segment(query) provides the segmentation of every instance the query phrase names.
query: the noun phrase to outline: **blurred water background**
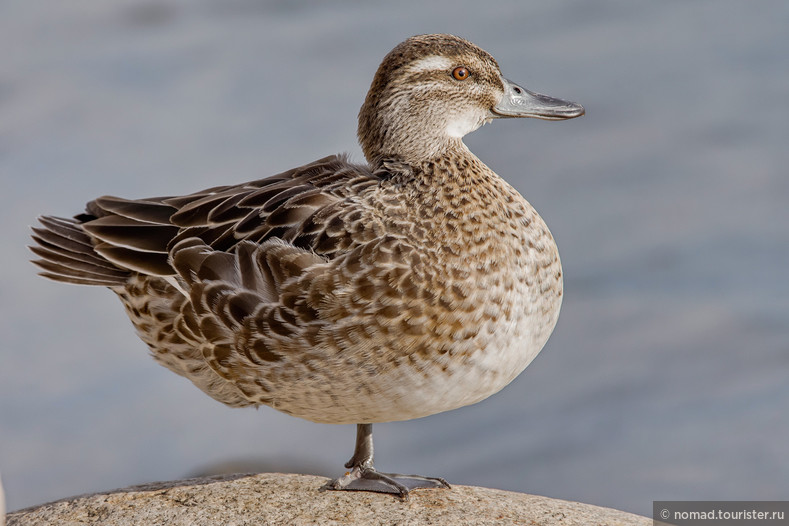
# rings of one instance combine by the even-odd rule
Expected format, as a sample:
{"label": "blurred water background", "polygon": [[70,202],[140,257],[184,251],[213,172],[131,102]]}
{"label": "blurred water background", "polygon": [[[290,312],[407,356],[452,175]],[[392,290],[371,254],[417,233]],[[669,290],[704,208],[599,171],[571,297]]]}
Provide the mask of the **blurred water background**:
{"label": "blurred water background", "polygon": [[651,500],[728,499],[780,500],[789,497],[789,5],[785,1],[545,2],[410,1],[380,2],[79,0],[70,2],[7,0],[0,4],[0,269],[0,465],[11,510],[75,494],[185,476],[230,463],[236,468],[339,474],[353,447],[354,427],[311,424],[264,407],[257,411],[227,409],[149,358],[115,297],[105,289],[59,285],[38,278],[28,261],[28,228],[38,214],[74,215],[90,199],[105,194],[133,197],[185,193],[211,186],[261,178],[342,150],[362,159],[355,137],[356,115],[379,61],[394,45],[412,34],[447,31],[466,37],[496,56],[506,76],[533,90],[583,103],[588,115],[569,122],[499,121],[466,137],[470,149],[529,198],[549,224],[559,244],[566,275],[565,303],[556,332],[535,362],[508,389],[478,405],[416,421],[376,425],[377,467],[446,477],[449,481],[534,493],[651,514]]}

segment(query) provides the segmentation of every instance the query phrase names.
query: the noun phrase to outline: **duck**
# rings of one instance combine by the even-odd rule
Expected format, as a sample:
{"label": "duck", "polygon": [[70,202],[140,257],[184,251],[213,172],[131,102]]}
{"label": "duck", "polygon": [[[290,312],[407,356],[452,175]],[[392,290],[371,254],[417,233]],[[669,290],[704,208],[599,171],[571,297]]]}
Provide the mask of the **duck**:
{"label": "duck", "polygon": [[390,51],[379,65],[358,116],[358,138],[367,163],[353,163],[346,154],[329,156],[282,173],[246,183],[214,187],[186,195],[135,199],[104,196],[91,201],[73,219],[42,215],[32,234],[40,275],[59,282],[107,287],[119,297],[138,335],[158,363],[185,378],[214,399],[230,407],[266,406],[316,423],[356,424],[356,443],[345,474],[327,484],[328,489],[386,492],[405,498],[416,488],[450,488],[443,478],[379,472],[373,464],[372,424],[420,418],[476,403],[503,389],[525,369],[547,342],[559,315],[563,291],[562,270],[557,246],[545,222],[523,196],[473,154],[463,142],[463,136],[492,121],[505,118],[570,119],[585,114],[582,105],[533,92],[505,78],[493,56],[467,40],[447,33],[409,37]]}

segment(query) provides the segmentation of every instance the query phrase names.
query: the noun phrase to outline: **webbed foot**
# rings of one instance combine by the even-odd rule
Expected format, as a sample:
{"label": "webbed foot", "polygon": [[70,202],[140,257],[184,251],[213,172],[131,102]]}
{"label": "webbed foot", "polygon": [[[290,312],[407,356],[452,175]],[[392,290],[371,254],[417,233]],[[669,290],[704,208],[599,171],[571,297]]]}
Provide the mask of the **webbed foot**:
{"label": "webbed foot", "polygon": [[378,472],[372,467],[356,466],[343,476],[329,483],[328,488],[335,490],[370,491],[383,493],[396,494],[406,501],[411,490],[419,488],[443,488],[448,489],[452,487],[442,478]]}

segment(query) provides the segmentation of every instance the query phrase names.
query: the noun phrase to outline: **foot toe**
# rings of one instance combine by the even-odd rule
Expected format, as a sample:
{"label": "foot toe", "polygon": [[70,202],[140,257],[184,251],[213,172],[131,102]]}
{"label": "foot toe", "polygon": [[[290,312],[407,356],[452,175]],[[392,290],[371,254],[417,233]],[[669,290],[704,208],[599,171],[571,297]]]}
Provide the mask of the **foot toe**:
{"label": "foot toe", "polygon": [[356,467],[343,476],[329,483],[328,488],[336,490],[369,491],[399,495],[402,499],[407,499],[410,490],[425,488],[431,489],[442,488],[450,489],[449,485],[444,479],[414,475],[391,474],[379,472],[372,468],[364,468]]}

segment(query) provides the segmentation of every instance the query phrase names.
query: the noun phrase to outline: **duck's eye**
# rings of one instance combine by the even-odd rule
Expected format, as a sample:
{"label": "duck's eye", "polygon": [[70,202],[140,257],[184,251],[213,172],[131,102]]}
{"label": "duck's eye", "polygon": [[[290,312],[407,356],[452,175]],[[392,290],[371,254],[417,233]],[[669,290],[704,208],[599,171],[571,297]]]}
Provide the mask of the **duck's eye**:
{"label": "duck's eye", "polygon": [[461,66],[455,68],[452,72],[453,78],[460,81],[465,80],[471,75],[467,68]]}

